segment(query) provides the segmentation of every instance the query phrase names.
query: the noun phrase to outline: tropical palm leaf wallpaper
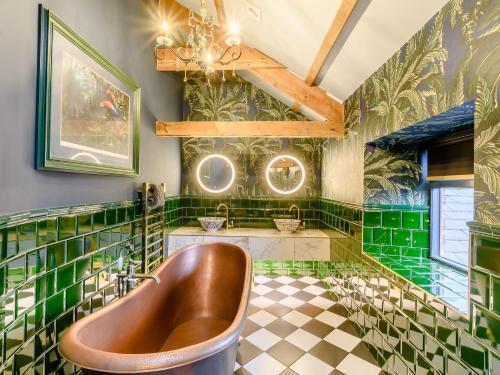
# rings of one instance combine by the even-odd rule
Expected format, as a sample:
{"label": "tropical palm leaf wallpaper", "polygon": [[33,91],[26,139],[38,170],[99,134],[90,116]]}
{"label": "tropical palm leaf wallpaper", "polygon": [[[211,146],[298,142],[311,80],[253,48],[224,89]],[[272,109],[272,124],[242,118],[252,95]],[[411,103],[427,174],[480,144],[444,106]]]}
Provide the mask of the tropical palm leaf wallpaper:
{"label": "tropical palm leaf wallpaper", "polygon": [[[201,158],[212,153],[224,154],[232,160],[236,169],[236,180],[231,190],[226,193],[235,196],[272,196],[278,195],[268,188],[265,178],[265,169],[269,161],[278,154],[292,154],[302,161],[306,169],[306,179],[303,188],[294,194],[304,197],[319,197],[321,190],[321,165],[324,140],[316,138],[304,139],[274,138],[240,138],[185,138],[182,142],[182,161],[183,165],[182,182],[182,193],[191,195],[208,194],[201,191],[197,183],[193,172]],[[224,82],[213,82],[209,85],[204,77],[191,74],[185,87],[184,100],[184,118],[191,121],[210,120],[236,121],[241,120],[264,120],[268,121],[291,120],[306,120],[302,114],[293,111],[287,106],[238,76]]]}
{"label": "tropical palm leaf wallpaper", "polygon": [[[358,203],[407,204],[425,203],[425,195],[422,190],[418,161],[411,151],[403,152],[398,159],[393,152],[375,149],[365,151],[365,144],[473,101],[474,105],[475,147],[475,219],[485,223],[500,223],[500,158],[498,150],[500,139],[500,111],[498,107],[500,72],[500,3],[494,0],[452,0],[439,12],[376,72],[345,102],[346,136],[340,140],[328,140],[324,155],[322,169],[322,195],[327,198]],[[388,166],[397,160],[404,164],[394,168]],[[350,183],[344,183],[346,174]]]}

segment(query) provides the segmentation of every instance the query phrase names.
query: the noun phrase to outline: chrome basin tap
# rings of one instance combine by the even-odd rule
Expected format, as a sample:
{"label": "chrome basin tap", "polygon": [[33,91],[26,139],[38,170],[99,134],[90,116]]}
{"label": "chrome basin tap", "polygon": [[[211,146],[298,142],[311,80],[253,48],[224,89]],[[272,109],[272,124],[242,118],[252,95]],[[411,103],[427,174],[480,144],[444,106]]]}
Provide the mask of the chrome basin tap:
{"label": "chrome basin tap", "polygon": [[216,211],[218,211],[221,207],[224,208],[225,208],[226,218],[226,229],[229,229],[234,227],[234,225],[233,224],[229,224],[228,216],[229,214],[229,208],[227,203],[221,203],[216,207]]}
{"label": "chrome basin tap", "polygon": [[135,266],[142,264],[142,261],[137,261],[130,259],[128,263],[126,272],[117,274],[117,281],[116,286],[118,297],[122,297],[133,289],[137,284],[140,280],[147,279],[151,279],[155,280],[158,285],[160,283],[160,279],[157,275],[141,274],[135,274]]}

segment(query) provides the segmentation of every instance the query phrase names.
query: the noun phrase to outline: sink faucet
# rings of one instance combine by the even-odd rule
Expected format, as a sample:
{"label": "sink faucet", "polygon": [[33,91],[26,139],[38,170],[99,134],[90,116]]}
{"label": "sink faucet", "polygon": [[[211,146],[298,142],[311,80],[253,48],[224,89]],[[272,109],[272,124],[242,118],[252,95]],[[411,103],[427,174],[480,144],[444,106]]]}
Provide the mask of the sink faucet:
{"label": "sink faucet", "polygon": [[[301,221],[300,220],[300,209],[297,205],[293,204],[292,204],[289,209],[289,212],[292,212],[293,209],[296,209],[297,211],[297,220]],[[304,229],[305,227],[305,225],[301,223],[298,229]]]}
{"label": "sink faucet", "polygon": [[234,225],[233,224],[229,224],[228,216],[229,214],[229,209],[228,204],[224,202],[225,203],[221,203],[216,207],[216,211],[218,211],[221,207],[224,208],[225,208],[226,218],[226,229],[229,229],[234,227]]}
{"label": "sink faucet", "polygon": [[158,285],[160,282],[160,278],[156,275],[143,274],[139,274],[135,273],[134,266],[142,264],[142,261],[137,261],[130,259],[128,263],[127,269],[125,273],[121,273],[117,274],[117,283],[116,285],[119,298],[122,297],[133,289],[137,284],[140,280],[147,279],[151,279],[155,280]]}

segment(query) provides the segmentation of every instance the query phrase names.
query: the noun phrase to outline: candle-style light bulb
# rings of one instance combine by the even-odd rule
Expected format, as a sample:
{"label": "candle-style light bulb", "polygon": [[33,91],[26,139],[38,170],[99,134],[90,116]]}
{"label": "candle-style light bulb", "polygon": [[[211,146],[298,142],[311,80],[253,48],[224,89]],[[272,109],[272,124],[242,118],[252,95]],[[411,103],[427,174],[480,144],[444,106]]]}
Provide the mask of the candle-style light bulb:
{"label": "candle-style light bulb", "polygon": [[233,21],[230,22],[229,25],[228,29],[230,34],[233,35],[237,34],[239,31],[239,26],[238,22],[237,22],[233,20]]}
{"label": "candle-style light bulb", "polygon": [[165,20],[164,20],[161,25],[163,31],[165,34],[168,30],[169,26],[167,21]]}

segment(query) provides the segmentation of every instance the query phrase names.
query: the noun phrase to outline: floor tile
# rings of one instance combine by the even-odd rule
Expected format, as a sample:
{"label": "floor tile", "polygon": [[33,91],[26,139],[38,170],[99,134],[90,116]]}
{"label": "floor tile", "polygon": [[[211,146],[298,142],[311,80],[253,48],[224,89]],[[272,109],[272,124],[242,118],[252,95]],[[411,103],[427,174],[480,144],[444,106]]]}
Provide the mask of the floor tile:
{"label": "floor tile", "polygon": [[278,375],[286,369],[286,366],[281,363],[266,353],[263,353],[245,365],[245,369],[249,371],[253,375]]}
{"label": "floor tile", "polygon": [[290,296],[298,292],[299,290],[299,289],[288,285],[284,285],[276,290],[279,292],[285,294],[289,296]]}
{"label": "floor tile", "polygon": [[307,302],[308,301],[316,297],[314,296],[316,295],[303,291],[305,290],[300,290],[292,296],[294,296],[294,297],[302,300]]}
{"label": "floor tile", "polygon": [[263,328],[248,336],[246,339],[261,350],[265,351],[275,344],[281,340],[280,337],[267,330]]}
{"label": "floor tile", "polygon": [[302,282],[298,280],[296,280],[288,285],[295,287],[299,289],[303,289],[310,285],[310,284]]}
{"label": "floor tile", "polygon": [[282,286],[283,284],[276,281],[274,280],[276,279],[272,279],[272,280],[264,284],[267,286],[271,288],[276,289]]}
{"label": "floor tile", "polygon": [[264,295],[275,290],[265,285],[259,284],[261,285],[258,285],[252,289],[252,292],[257,294],[260,295]]}
{"label": "floor tile", "polygon": [[260,329],[261,327],[257,324],[247,319],[245,323],[244,327],[241,333],[241,336],[245,337]]}
{"label": "floor tile", "polygon": [[347,375],[357,375],[361,374],[366,375],[378,375],[380,372],[380,368],[350,353],[337,367],[338,370],[341,371]]}
{"label": "floor tile", "polygon": [[297,373],[289,368],[288,368],[279,375],[298,375]]}
{"label": "floor tile", "polygon": [[262,284],[271,281],[272,279],[266,276],[262,275],[256,275],[254,279],[255,283],[260,284]]}
{"label": "floor tile", "polygon": [[296,298],[290,296],[283,299],[278,302],[292,309],[296,309],[297,308],[301,305],[305,303],[305,302]]}
{"label": "floor tile", "polygon": [[309,294],[319,295],[323,294],[325,291],[325,289],[321,287],[314,285],[309,285],[309,286],[303,289],[306,292],[311,293]]}
{"label": "floor tile", "polygon": [[333,367],[335,367],[350,353],[326,341],[322,340],[309,351],[309,353]]}
{"label": "floor tile", "polygon": [[285,338],[286,340],[302,349],[302,350],[307,351],[309,350],[321,340],[321,339],[314,335],[302,329],[298,329]]}
{"label": "floor tile", "polygon": [[304,303],[296,308],[295,310],[314,318],[315,317],[325,310],[317,306],[309,304],[310,303]]}
{"label": "floor tile", "polygon": [[265,296],[270,299],[276,302],[277,302],[287,297],[287,295],[283,293],[276,291],[278,290],[273,290],[273,291],[266,294]]}
{"label": "floor tile", "polygon": [[274,280],[282,284],[289,284],[295,281],[297,279],[286,276],[281,276],[274,279]]}
{"label": "floor tile", "polygon": [[309,303],[321,308],[326,309],[334,305],[334,302],[326,298],[317,296],[309,301],[308,300]]}
{"label": "floor tile", "polygon": [[286,314],[291,311],[292,311],[292,309],[279,303],[273,303],[275,304],[269,306],[265,308],[265,312],[266,311],[278,317],[280,317]]}
{"label": "floor tile", "polygon": [[305,352],[301,349],[285,340],[283,340],[278,343],[265,352],[270,355],[277,360],[287,366],[289,366],[302,356]]}
{"label": "floor tile", "polygon": [[307,353],[289,367],[296,372],[301,375],[328,375],[334,368],[326,363],[313,356]]}
{"label": "floor tile", "polygon": [[363,359],[372,364],[376,366],[378,366],[377,362],[370,352],[367,346],[364,342],[360,342],[351,352],[351,354]]}
{"label": "floor tile", "polygon": [[256,357],[263,351],[245,339],[244,339],[240,341],[240,342],[236,359],[237,361],[240,365],[244,365]]}
{"label": "floor tile", "polygon": [[354,336],[358,336],[357,332],[356,331],[351,322],[352,321],[347,320],[337,327],[338,329],[350,334]]}
{"label": "floor tile", "polygon": [[300,277],[299,281],[309,284],[315,284],[321,281],[317,278],[309,276],[306,276],[301,278]]}
{"label": "floor tile", "polygon": [[349,352],[357,346],[362,340],[357,337],[347,333],[338,329],[336,329],[325,337],[324,340]]}
{"label": "floor tile", "polygon": [[281,319],[278,319],[267,326],[266,329],[280,337],[283,338],[287,337],[289,335],[297,329],[297,327],[292,324]]}
{"label": "floor tile", "polygon": [[324,311],[314,318],[317,320],[336,328],[337,327],[346,321],[346,318],[336,314],[329,311]]}
{"label": "floor tile", "polygon": [[296,326],[297,327],[301,327],[305,324],[312,319],[312,318],[308,316],[297,311],[294,310],[280,318]]}
{"label": "floor tile", "polygon": [[261,296],[251,300],[250,303],[262,309],[274,303],[274,301],[268,298]]}
{"label": "floor tile", "polygon": [[323,338],[329,334],[333,329],[332,327],[315,319],[312,319],[307,323],[301,327],[301,328],[310,333],[320,338]]}
{"label": "floor tile", "polygon": [[266,326],[275,320],[278,319],[277,317],[264,310],[260,310],[259,312],[255,313],[248,317],[248,319],[261,326],[261,327],[265,327]]}

